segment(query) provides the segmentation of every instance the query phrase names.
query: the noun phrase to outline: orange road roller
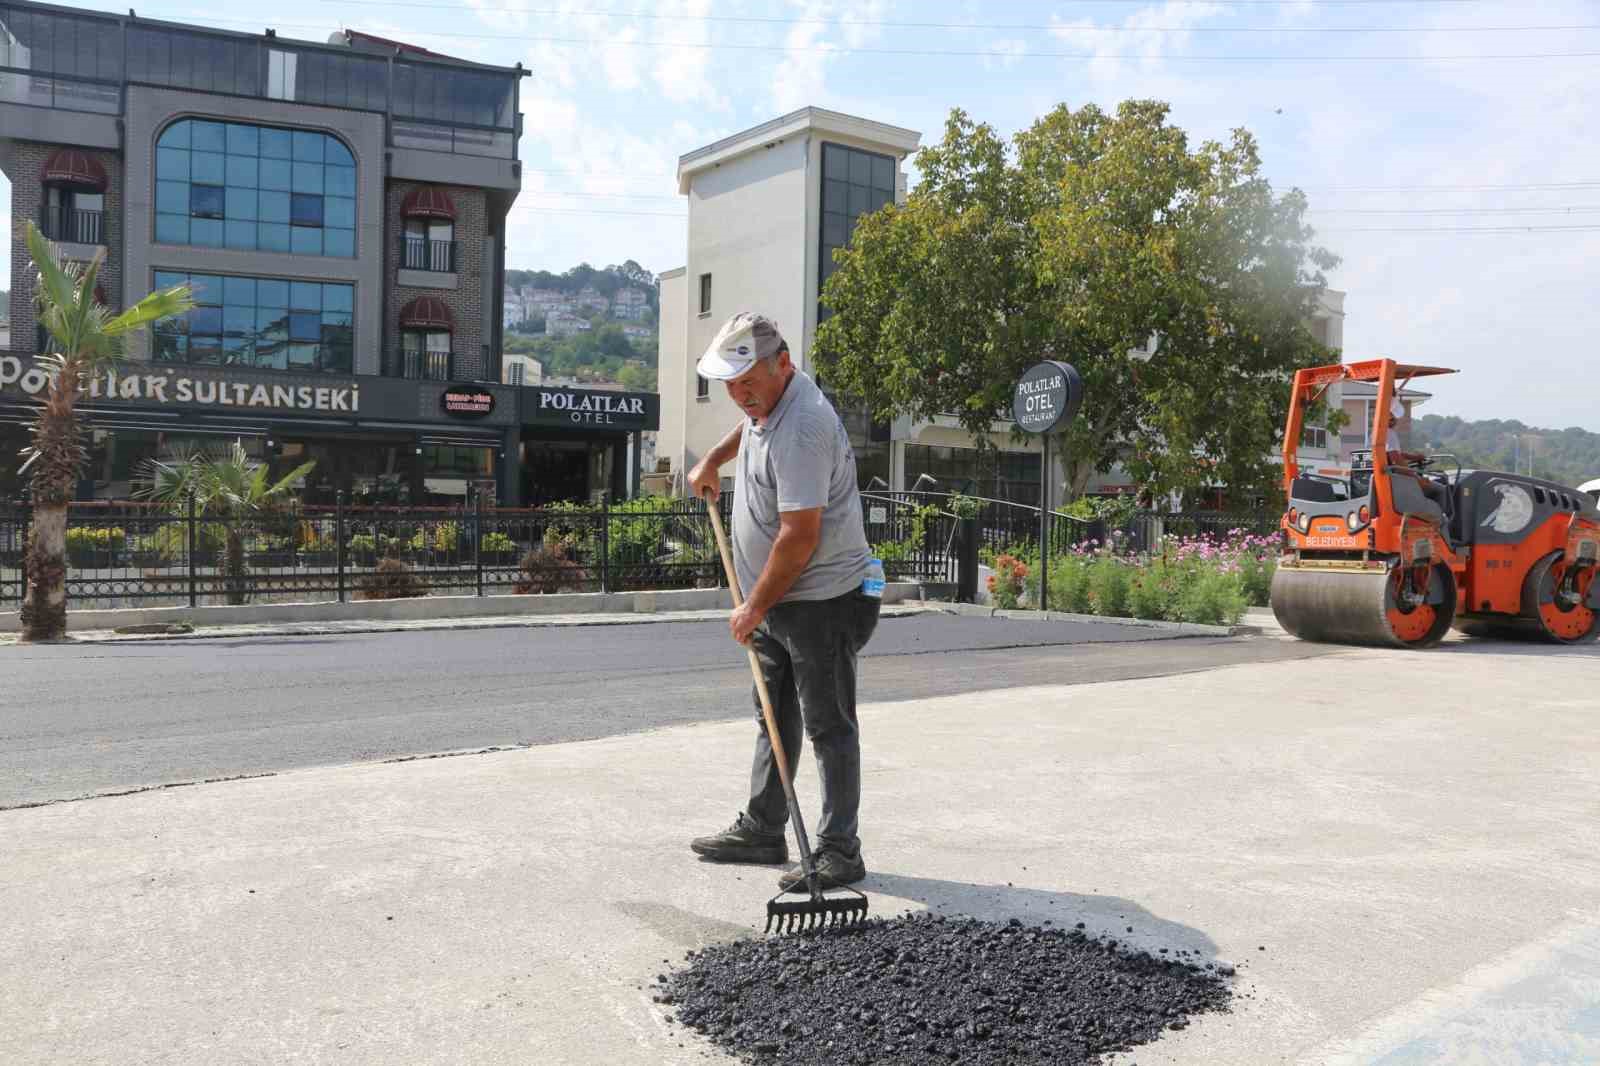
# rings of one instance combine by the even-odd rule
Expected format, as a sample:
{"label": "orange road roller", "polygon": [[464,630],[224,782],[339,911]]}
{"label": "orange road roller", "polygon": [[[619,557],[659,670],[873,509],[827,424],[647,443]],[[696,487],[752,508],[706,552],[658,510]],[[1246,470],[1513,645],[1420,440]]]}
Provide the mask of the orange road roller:
{"label": "orange road roller", "polygon": [[[1398,398],[1414,379],[1455,372],[1382,359],[1297,371],[1284,442],[1285,513],[1281,522],[1286,544],[1271,586],[1271,607],[1287,632],[1306,640],[1419,649],[1437,644],[1452,627],[1473,636],[1538,639],[1567,644],[1595,640],[1600,619],[1600,510],[1587,494],[1548,481],[1512,473],[1464,469],[1451,456],[1418,454],[1391,447]],[[1337,382],[1375,382],[1377,388],[1369,450],[1355,452],[1347,469],[1321,474],[1300,469],[1296,456],[1307,414]]]}

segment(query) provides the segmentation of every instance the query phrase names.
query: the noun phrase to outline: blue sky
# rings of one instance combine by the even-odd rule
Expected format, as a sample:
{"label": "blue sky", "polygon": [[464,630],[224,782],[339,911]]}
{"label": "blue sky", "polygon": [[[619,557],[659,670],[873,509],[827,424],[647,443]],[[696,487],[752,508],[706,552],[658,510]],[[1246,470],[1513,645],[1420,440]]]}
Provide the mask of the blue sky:
{"label": "blue sky", "polygon": [[1439,384],[1430,411],[1600,430],[1594,374],[1600,358],[1600,111],[1600,3],[1553,0],[1241,0],[1235,2],[831,0],[284,0],[264,9],[240,3],[145,0],[139,14],[313,40],[345,25],[472,59],[533,68],[522,95],[524,190],[514,212],[508,265],[559,270],[585,260],[597,266],[633,258],[658,273],[684,261],[685,224],[672,173],[679,154],[808,103],[915,129],[936,141],[950,108],[958,106],[1009,135],[1059,102],[1114,104],[1133,95],[1166,100],[1194,139],[1218,137],[1241,125],[1256,133],[1273,184],[1307,190],[1321,241],[1344,259],[1329,281],[1347,292],[1346,357],[1384,356],[1459,367],[1467,373]]}

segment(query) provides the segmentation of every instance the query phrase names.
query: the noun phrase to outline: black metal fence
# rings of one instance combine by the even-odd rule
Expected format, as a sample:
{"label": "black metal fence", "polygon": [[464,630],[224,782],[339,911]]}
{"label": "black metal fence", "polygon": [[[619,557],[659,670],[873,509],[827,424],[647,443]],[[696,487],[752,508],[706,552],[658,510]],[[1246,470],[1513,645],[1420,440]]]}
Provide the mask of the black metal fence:
{"label": "black metal fence", "polygon": [[[133,503],[76,503],[69,507],[67,540],[68,602],[83,608],[340,601],[438,595],[487,595],[711,588],[725,584],[713,532],[703,504],[693,500],[647,497],[607,506],[559,505],[536,509],[487,508],[472,503],[452,508],[299,507],[267,514],[231,516]],[[862,493],[866,537],[891,580],[954,586],[971,594],[980,553],[1037,555],[1039,509],[998,501],[980,501],[976,513],[956,514],[948,496],[916,493]],[[1148,550],[1162,537],[1234,530],[1271,531],[1276,516],[1139,515],[1121,531],[1132,550]],[[23,559],[30,513],[24,504],[0,504],[0,610],[17,610],[25,590]],[[1104,525],[1057,513],[1051,525],[1052,555],[1107,537]],[[732,494],[724,494],[719,505],[725,522],[731,525]]]}
{"label": "black metal fence", "polygon": [[[430,595],[482,595],[717,587],[723,583],[714,536],[703,504],[648,498],[603,508],[572,506],[536,509],[309,507],[251,516],[211,515],[188,509],[180,513],[142,504],[73,504],[69,509],[67,540],[68,601],[82,607],[175,606],[400,598]],[[22,561],[30,513],[23,505],[0,509],[0,609],[15,609],[25,591]]]}

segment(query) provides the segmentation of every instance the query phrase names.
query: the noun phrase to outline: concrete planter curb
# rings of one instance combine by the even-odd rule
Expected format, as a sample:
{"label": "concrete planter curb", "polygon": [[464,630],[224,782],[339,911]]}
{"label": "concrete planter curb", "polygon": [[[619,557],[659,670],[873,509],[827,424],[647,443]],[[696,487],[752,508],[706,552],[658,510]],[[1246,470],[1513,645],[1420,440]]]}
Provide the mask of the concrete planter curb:
{"label": "concrete planter curb", "polygon": [[1025,621],[1060,621],[1107,624],[1160,630],[1186,636],[1228,637],[1260,634],[1260,626],[1248,625],[1221,626],[1192,623],[1079,614],[1062,612],[995,608],[973,604],[949,603],[937,605],[942,609],[964,616],[997,617]]}
{"label": "concrete planter curb", "polygon": [[[69,611],[70,633],[138,632],[178,625],[211,628],[333,626],[340,632],[384,631],[389,626],[408,623],[437,623],[462,619],[462,629],[521,624],[546,616],[606,615],[605,624],[617,624],[619,616],[731,610],[731,599],[727,589],[695,589],[613,593],[582,593],[480,597],[470,596],[435,596],[393,600],[205,607],[172,607]],[[921,586],[902,582],[885,586],[884,604],[922,603]],[[0,633],[20,632],[18,613],[0,614]],[[378,629],[357,628],[362,623],[375,623]],[[207,637],[203,629],[186,636]]]}

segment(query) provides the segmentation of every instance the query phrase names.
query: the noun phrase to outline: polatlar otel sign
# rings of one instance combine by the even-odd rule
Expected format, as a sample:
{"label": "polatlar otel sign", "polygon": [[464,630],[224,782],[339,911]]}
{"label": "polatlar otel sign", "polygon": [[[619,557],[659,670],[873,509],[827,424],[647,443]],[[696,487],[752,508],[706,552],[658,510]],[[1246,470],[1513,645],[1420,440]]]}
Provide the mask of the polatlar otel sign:
{"label": "polatlar otel sign", "polygon": [[1049,433],[1076,416],[1083,399],[1083,382],[1077,371],[1071,365],[1057,361],[1044,361],[1030,368],[1019,380],[1014,390],[1013,415],[1019,428],[1030,434]]}

